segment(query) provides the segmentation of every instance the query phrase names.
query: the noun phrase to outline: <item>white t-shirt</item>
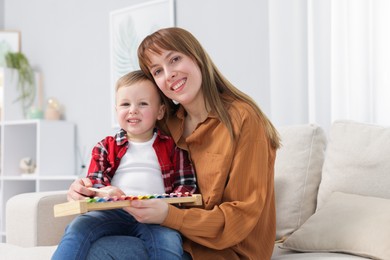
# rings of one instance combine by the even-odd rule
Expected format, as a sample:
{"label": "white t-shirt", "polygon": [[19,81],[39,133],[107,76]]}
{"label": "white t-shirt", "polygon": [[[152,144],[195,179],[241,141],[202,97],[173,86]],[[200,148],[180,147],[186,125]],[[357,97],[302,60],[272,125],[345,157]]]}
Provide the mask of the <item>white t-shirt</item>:
{"label": "white t-shirt", "polygon": [[118,168],[111,181],[111,185],[118,187],[127,195],[137,195],[160,194],[165,193],[161,170],[155,150],[152,146],[157,136],[155,132],[151,140],[142,143],[136,142],[129,142],[129,147],[126,153],[121,160]]}

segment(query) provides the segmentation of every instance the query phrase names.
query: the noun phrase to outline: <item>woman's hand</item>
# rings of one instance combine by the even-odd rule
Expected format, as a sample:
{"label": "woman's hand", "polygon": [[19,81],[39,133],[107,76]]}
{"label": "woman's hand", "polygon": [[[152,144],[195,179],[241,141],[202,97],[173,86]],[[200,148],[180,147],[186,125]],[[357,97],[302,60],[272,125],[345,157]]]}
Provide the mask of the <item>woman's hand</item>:
{"label": "woman's hand", "polygon": [[70,186],[67,193],[67,197],[68,201],[79,200],[84,199],[87,197],[95,196],[95,192],[91,190],[87,189],[91,187],[92,187],[92,183],[90,179],[88,178],[81,178],[83,179],[78,179],[73,182]]}
{"label": "woman's hand", "polygon": [[131,206],[123,209],[134,217],[137,221],[141,223],[156,224],[161,224],[165,219],[168,214],[168,203],[162,200],[158,199],[152,199],[148,200],[137,200],[131,201]]}

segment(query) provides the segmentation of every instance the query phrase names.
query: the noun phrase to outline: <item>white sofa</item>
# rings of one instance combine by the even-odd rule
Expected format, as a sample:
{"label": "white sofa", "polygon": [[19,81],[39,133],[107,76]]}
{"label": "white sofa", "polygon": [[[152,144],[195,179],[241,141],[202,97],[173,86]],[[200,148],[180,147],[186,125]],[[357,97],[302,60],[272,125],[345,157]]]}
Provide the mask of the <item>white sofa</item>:
{"label": "white sofa", "polygon": [[[283,145],[278,151],[275,169],[275,181],[277,216],[277,239],[272,260],[315,259],[390,259],[390,128],[347,121],[337,121],[332,126],[327,139],[323,130],[317,125],[299,125],[279,128]],[[53,218],[53,205],[66,201],[66,191],[19,194],[7,202],[6,217],[7,243],[0,244],[0,259],[49,259],[63,232],[64,228],[72,217]]]}

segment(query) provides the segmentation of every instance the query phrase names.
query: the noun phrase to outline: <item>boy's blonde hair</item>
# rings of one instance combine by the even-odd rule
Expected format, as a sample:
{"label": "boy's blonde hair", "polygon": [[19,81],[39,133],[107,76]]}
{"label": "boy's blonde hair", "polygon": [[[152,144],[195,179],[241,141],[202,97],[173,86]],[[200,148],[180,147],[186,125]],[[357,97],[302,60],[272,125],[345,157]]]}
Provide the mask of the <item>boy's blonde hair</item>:
{"label": "boy's blonde hair", "polygon": [[[129,86],[142,81],[150,81],[150,80],[146,74],[143,71],[139,70],[134,70],[136,71],[132,71],[124,75],[117,80],[116,87],[115,86],[116,93],[119,89],[120,88],[125,86]],[[153,84],[155,83],[152,80]]]}

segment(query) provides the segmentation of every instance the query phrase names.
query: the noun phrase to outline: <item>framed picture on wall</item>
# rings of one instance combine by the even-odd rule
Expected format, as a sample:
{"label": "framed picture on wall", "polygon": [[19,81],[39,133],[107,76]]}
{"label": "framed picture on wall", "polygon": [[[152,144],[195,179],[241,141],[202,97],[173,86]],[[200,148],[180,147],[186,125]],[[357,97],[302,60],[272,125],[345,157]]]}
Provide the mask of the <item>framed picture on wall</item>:
{"label": "framed picture on wall", "polygon": [[137,54],[137,50],[140,43],[146,36],[161,28],[170,27],[175,26],[174,0],[154,0],[111,12],[110,15],[110,38],[111,72],[111,82],[112,122],[114,129],[119,127],[116,119],[115,106],[115,85],[117,80],[122,76],[129,72],[139,69]]}
{"label": "framed picture on wall", "polygon": [[5,62],[5,56],[7,52],[19,52],[21,48],[20,39],[20,32],[16,31],[0,31],[0,67],[5,67],[6,63]]}

